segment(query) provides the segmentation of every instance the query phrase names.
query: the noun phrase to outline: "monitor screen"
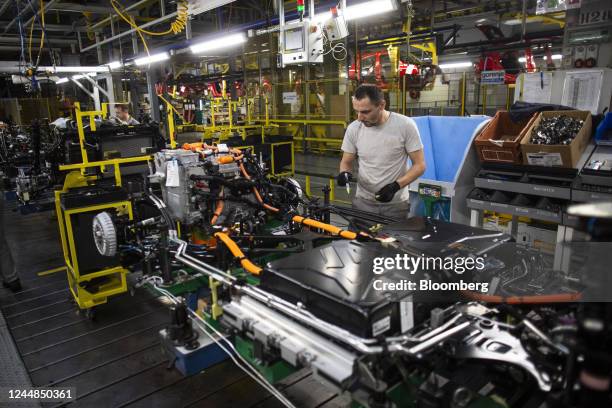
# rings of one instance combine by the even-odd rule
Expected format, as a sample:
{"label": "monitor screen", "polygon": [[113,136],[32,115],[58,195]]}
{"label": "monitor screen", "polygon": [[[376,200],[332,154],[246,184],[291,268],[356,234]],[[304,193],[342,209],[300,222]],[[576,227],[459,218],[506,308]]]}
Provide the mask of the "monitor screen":
{"label": "monitor screen", "polygon": [[303,51],[305,48],[304,43],[303,26],[298,27],[284,30],[284,52],[296,52]]}

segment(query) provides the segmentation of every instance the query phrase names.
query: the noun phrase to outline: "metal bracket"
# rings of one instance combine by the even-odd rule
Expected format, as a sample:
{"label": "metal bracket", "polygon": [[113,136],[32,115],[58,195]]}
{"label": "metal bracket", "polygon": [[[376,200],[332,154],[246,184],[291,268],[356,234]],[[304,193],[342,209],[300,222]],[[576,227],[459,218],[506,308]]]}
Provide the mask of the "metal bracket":
{"label": "metal bracket", "polygon": [[455,357],[460,358],[469,358],[500,361],[505,362],[522,367],[524,369],[535,378],[541,390],[547,392],[551,390],[551,377],[545,372],[540,371],[533,363],[529,355],[520,342],[520,340],[505,330],[500,329],[499,325],[494,321],[483,319],[471,325],[470,333],[458,346],[455,351]]}

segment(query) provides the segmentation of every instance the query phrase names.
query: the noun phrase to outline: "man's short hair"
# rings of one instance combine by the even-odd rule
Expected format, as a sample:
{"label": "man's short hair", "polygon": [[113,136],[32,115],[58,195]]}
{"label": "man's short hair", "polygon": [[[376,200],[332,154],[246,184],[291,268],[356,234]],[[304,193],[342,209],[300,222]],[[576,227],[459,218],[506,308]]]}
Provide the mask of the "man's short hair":
{"label": "man's short hair", "polygon": [[372,84],[363,84],[356,88],[354,95],[354,98],[358,100],[365,99],[363,98],[368,97],[373,104],[378,105],[384,100],[384,94],[376,85]]}
{"label": "man's short hair", "polygon": [[115,107],[115,109],[118,109],[124,112],[128,112],[129,111],[129,107],[127,105],[123,104],[116,104]]}

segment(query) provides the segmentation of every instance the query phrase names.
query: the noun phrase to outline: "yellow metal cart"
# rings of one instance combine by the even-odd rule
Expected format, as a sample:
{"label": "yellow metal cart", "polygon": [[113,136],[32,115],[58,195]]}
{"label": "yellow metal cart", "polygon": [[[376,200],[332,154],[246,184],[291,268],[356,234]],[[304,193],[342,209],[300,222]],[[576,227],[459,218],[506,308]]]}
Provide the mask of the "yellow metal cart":
{"label": "yellow metal cart", "polygon": [[[101,111],[81,111],[77,102],[75,108],[77,127],[82,158],[82,163],[59,166],[61,171],[68,171],[62,189],[55,191],[55,206],[68,281],[70,290],[78,306],[91,312],[91,308],[106,302],[107,298],[127,291],[126,277],[128,270],[122,267],[118,258],[106,257],[88,249],[95,245],[91,222],[94,216],[104,211],[124,216],[131,220],[133,219],[132,203],[127,198],[127,194],[121,188],[122,184],[121,165],[140,162],[145,163],[151,159],[150,155],[89,162],[85,145],[85,136],[82,118],[89,117],[92,132],[96,130],[95,121],[96,116],[106,117],[108,105],[104,103]],[[90,189],[95,189],[99,182],[98,176],[89,174],[88,171],[97,167],[103,172],[112,169],[114,177],[113,183],[105,187],[109,193],[95,196]]]}

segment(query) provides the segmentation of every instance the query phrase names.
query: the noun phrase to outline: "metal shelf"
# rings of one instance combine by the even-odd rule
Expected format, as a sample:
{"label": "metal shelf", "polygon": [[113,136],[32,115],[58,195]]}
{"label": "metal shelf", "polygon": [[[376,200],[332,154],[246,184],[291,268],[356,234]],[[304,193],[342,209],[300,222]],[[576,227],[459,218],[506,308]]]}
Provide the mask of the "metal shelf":
{"label": "metal shelf", "polygon": [[612,194],[610,193],[581,190],[573,189],[572,192],[572,201],[579,202],[604,201],[612,201]]}
{"label": "metal shelf", "polygon": [[467,201],[467,206],[472,209],[493,211],[516,216],[522,216],[543,221],[553,222],[561,224],[563,221],[563,212],[555,212],[533,208],[518,206],[510,204],[479,200],[468,198]]}
{"label": "metal shelf", "polygon": [[547,185],[527,183],[502,180],[491,179],[479,177],[475,177],[475,186],[481,188],[503,191],[518,193],[569,200],[571,197],[571,189],[568,187],[562,187]]}

